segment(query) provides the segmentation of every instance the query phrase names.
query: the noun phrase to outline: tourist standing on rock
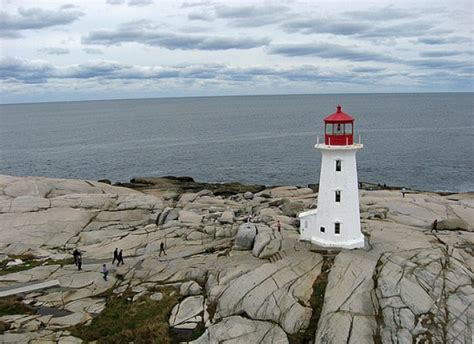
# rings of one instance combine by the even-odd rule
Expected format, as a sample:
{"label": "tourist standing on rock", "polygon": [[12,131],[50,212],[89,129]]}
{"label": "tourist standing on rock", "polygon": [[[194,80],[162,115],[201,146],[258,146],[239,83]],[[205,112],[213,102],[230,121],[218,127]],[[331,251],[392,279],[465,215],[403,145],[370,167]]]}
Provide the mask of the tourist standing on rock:
{"label": "tourist standing on rock", "polygon": [[406,193],[406,189],[404,188],[402,188],[401,192],[404,199]]}
{"label": "tourist standing on rock", "polygon": [[117,259],[118,263],[119,261],[120,263],[118,253],[118,248],[116,248],[113,253],[113,259],[112,264],[114,264]]}
{"label": "tourist standing on rock", "polygon": [[106,264],[103,264],[102,268],[102,272],[104,280],[107,281],[108,271],[107,266],[106,268]]}
{"label": "tourist standing on rock", "polygon": [[436,218],[432,224],[431,232],[436,231],[437,231],[437,224],[438,222]]}
{"label": "tourist standing on rock", "polygon": [[249,214],[247,218],[247,225],[248,229],[250,226],[250,222],[251,224],[253,217],[252,219],[252,214]]}
{"label": "tourist standing on rock", "polygon": [[164,255],[166,255],[164,242],[161,242],[160,245],[160,250],[159,255],[161,258],[161,254],[164,253]]}
{"label": "tourist standing on rock", "polygon": [[77,263],[78,271],[81,271],[82,269],[82,257],[80,254],[77,258]]}
{"label": "tourist standing on rock", "polygon": [[121,249],[118,254],[117,260],[118,260],[117,266],[121,265],[120,264],[121,262],[123,266],[124,265],[123,254],[123,250]]}
{"label": "tourist standing on rock", "polygon": [[281,232],[281,224],[280,220],[277,220],[277,228],[278,232]]}
{"label": "tourist standing on rock", "polygon": [[76,248],[77,249],[74,249],[73,253],[74,263],[77,267],[78,264],[78,257],[82,256],[81,255],[80,251]]}

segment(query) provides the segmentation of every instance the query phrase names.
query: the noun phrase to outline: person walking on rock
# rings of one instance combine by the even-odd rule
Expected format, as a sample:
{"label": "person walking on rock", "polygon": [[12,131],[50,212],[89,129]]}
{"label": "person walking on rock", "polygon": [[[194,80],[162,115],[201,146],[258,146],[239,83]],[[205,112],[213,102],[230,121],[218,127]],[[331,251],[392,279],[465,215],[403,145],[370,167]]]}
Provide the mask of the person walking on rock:
{"label": "person walking on rock", "polygon": [[106,268],[106,264],[103,264],[102,267],[102,272],[104,281],[107,281],[108,271],[107,266]]}
{"label": "person walking on rock", "polygon": [[113,258],[112,265],[114,264],[117,259],[118,263],[119,261],[120,263],[118,253],[118,248],[116,248],[113,253]]}
{"label": "person walking on rock", "polygon": [[77,258],[77,263],[78,271],[82,271],[82,257],[80,254]]}
{"label": "person walking on rock", "polygon": [[82,255],[81,254],[77,248],[75,249],[74,249],[73,253],[74,263],[77,267],[78,264],[78,257]]}
{"label": "person walking on rock", "polygon": [[277,220],[277,229],[280,234],[281,232],[281,224],[280,220]]}
{"label": "person walking on rock", "polygon": [[437,224],[438,222],[436,218],[432,224],[431,232],[436,231],[437,231]]}
{"label": "person walking on rock", "polygon": [[160,245],[160,250],[159,255],[161,258],[161,254],[164,253],[164,255],[166,255],[164,242],[161,242]]}
{"label": "person walking on rock", "polygon": [[124,265],[123,254],[123,250],[121,249],[118,254],[117,260],[118,260],[117,266],[121,265],[120,264],[121,262],[123,266]]}
{"label": "person walking on rock", "polygon": [[402,197],[405,198],[406,190],[405,188],[402,188],[401,193],[402,193]]}

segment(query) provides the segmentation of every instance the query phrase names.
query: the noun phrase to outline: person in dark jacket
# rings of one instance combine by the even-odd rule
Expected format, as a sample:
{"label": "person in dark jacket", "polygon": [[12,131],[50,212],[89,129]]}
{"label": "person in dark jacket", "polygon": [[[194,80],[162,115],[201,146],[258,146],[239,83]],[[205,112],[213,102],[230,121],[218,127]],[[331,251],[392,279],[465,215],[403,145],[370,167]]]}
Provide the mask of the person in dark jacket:
{"label": "person in dark jacket", "polygon": [[436,231],[437,231],[437,224],[438,222],[436,218],[432,224],[431,232]]}
{"label": "person in dark jacket", "polygon": [[77,258],[77,263],[78,271],[81,271],[82,269],[82,257],[80,254]]}
{"label": "person in dark jacket", "polygon": [[121,249],[118,254],[117,260],[118,260],[117,266],[119,266],[122,262],[122,265],[124,265],[123,254],[123,250]]}
{"label": "person in dark jacket", "polygon": [[77,267],[78,264],[78,257],[82,255],[81,254],[80,252],[77,248],[75,249],[74,249],[73,253],[74,263]]}
{"label": "person in dark jacket", "polygon": [[120,263],[118,253],[118,248],[116,248],[113,253],[113,259],[112,264],[114,264],[117,259],[118,263],[119,261]]}
{"label": "person in dark jacket", "polygon": [[106,264],[103,264],[102,269],[103,278],[106,282],[107,281],[108,271],[107,266],[106,268]]}
{"label": "person in dark jacket", "polygon": [[159,255],[161,258],[161,254],[164,253],[164,255],[166,255],[164,242],[161,242],[160,245],[160,250]]}

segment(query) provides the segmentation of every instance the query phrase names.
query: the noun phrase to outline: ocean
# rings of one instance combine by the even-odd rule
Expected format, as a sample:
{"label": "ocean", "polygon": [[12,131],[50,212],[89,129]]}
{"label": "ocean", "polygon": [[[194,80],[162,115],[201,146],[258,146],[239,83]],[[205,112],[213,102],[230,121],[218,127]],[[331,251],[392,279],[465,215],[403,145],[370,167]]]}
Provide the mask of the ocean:
{"label": "ocean", "polygon": [[0,174],[23,176],[29,175],[97,180],[103,178],[123,182],[138,176],[191,176],[197,180],[213,182],[235,181],[271,185],[305,185],[319,181],[320,154],[314,147],[318,135],[323,136],[323,118],[335,111],[338,104],[343,105],[343,111],[355,118],[356,142],[360,133],[364,147],[357,155],[359,180],[368,182],[433,191],[474,191],[473,169],[474,165],[473,143],[474,129],[473,112],[474,98],[472,93],[424,93],[420,94],[364,94],[243,96],[91,101],[0,105]]}

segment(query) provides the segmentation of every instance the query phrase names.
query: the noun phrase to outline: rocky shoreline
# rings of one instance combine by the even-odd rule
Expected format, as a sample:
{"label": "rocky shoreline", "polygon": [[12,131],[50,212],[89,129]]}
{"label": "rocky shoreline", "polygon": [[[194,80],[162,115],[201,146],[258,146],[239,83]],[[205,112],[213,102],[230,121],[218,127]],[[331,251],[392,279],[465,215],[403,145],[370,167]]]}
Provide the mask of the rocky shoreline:
{"label": "rocky shoreline", "polygon": [[[237,183],[199,183],[188,177],[135,178],[128,183],[113,186],[103,182],[32,177],[0,176],[0,291],[8,291],[20,286],[54,280],[58,280],[59,286],[23,293],[0,310],[0,342],[46,342],[77,343],[94,340],[84,334],[102,324],[118,302],[129,310],[148,309],[159,329],[148,324],[125,333],[117,332],[120,339],[143,336],[153,342],[190,341],[196,343],[240,342],[289,343],[470,343],[473,335],[474,193],[451,194],[427,192],[410,192],[403,198],[398,189],[363,183],[360,193],[362,229],[367,239],[367,248],[327,253],[299,240],[297,213],[315,207],[317,184],[309,187],[248,185]],[[70,260],[73,248],[80,248],[84,259],[83,270],[79,272]],[[124,250],[125,264],[118,267],[110,265],[115,247]],[[106,262],[110,271],[107,282],[101,277],[100,268]],[[431,232],[431,222],[438,218],[438,231]],[[160,255],[160,243],[166,246],[166,255]],[[276,220],[282,222],[282,232],[276,230]],[[254,222],[247,226],[246,219],[251,213]],[[162,308],[166,314],[153,313]],[[99,342],[107,342],[106,338],[98,337]]]}

